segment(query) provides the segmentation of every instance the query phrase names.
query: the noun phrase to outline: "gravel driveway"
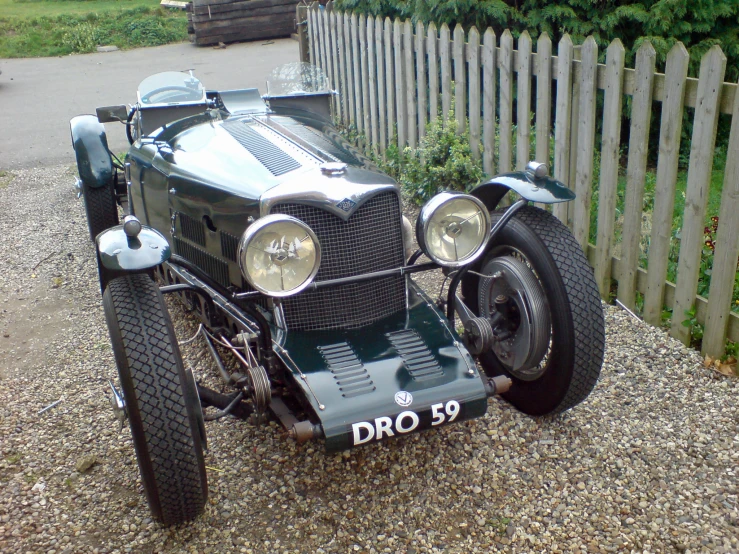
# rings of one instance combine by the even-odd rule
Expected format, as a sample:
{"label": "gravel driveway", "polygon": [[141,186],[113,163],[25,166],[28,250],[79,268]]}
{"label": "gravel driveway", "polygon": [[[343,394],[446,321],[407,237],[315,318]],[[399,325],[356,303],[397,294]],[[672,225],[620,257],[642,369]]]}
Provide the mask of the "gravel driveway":
{"label": "gravel driveway", "polygon": [[[274,423],[258,426],[228,418],[207,424],[209,450],[206,455],[211,495],[205,514],[192,524],[167,530],[150,521],[127,426],[120,432],[107,403],[106,383],[115,373],[82,206],[72,192],[73,173],[70,167],[15,171],[13,181],[0,177],[0,532],[0,552],[255,552],[283,553],[346,552],[630,552],[739,552],[739,382],[704,369],[698,354],[614,308],[607,307],[607,353],[601,380],[588,400],[567,414],[551,419],[535,419],[519,414],[502,401],[492,399],[486,418],[334,455],[325,455],[318,446],[295,445]],[[182,349],[186,360],[198,374],[212,368],[202,348],[195,343]],[[177,316],[178,335],[184,340],[196,329],[191,320]],[[91,468],[79,473],[75,464],[95,461]],[[39,416],[38,411],[61,398],[60,403]]]}

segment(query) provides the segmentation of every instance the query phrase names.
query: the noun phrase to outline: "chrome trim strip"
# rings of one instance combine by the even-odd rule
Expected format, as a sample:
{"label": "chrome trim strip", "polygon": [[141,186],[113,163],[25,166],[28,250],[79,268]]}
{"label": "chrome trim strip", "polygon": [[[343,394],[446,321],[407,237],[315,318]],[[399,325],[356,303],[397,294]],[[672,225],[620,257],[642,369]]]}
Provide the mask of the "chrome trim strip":
{"label": "chrome trim strip", "polygon": [[349,166],[344,174],[330,176],[323,173],[320,166],[301,174],[266,191],[260,198],[260,218],[268,215],[276,204],[285,203],[304,204],[328,211],[346,221],[359,208],[366,202],[379,193],[392,190],[400,195],[400,188],[394,180],[376,172]]}

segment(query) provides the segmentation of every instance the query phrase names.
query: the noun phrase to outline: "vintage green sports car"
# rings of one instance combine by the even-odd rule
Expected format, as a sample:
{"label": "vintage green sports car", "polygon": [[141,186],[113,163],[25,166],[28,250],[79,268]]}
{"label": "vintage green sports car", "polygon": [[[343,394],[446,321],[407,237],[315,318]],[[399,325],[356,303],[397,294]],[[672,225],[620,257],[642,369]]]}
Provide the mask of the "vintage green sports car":
{"label": "vintage green sports car", "polygon": [[[496,176],[467,193],[441,192],[423,207],[414,227],[419,249],[414,251],[412,224],[403,216],[399,186],[337,134],[329,119],[333,95],[320,71],[304,63],[275,69],[264,97],[255,89],[208,92],[191,73],[169,72],[151,76],[140,84],[135,105],[98,108],[97,116],[83,115],[71,120],[71,131],[91,238],[95,241],[103,303],[120,380],[118,388],[111,382],[113,412],[129,422],[147,499],[154,516],[166,525],[187,521],[200,513],[208,496],[203,451],[206,444],[205,421],[224,416],[270,415],[280,421],[296,441],[321,440],[328,451],[347,449],[485,415],[491,395],[500,395],[525,414],[542,415],[566,411],[587,397],[599,377],[604,351],[604,321],[598,290],[586,258],[567,228],[548,212],[528,204],[570,201],[575,194],[547,175],[546,165],[531,162],[525,171]],[[213,357],[216,372],[234,393],[226,396],[200,385],[184,366],[163,295],[175,292],[202,320],[200,336]],[[416,285],[410,275],[440,268],[449,280],[448,293],[434,302]],[[132,147],[121,162],[109,151],[103,122],[123,121]],[[508,190],[520,198],[507,208],[497,207]]]}

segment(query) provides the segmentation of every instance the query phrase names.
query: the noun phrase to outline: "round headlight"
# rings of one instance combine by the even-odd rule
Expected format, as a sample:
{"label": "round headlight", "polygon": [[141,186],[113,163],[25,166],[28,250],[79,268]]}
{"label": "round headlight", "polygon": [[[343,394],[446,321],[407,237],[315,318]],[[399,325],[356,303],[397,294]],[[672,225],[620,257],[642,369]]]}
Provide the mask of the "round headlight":
{"label": "round headlight", "polygon": [[240,240],[238,250],[238,257],[241,270],[245,278],[253,288],[269,296],[280,297],[292,295],[301,291],[311,283],[319,268],[321,255],[319,243],[313,231],[302,221],[286,215],[270,215],[258,220],[247,228]]}
{"label": "round headlight", "polygon": [[418,242],[424,253],[439,265],[455,267],[470,263],[482,254],[489,238],[491,223],[489,212],[481,201],[471,195],[443,192],[431,199],[422,209],[417,221],[416,232]]}

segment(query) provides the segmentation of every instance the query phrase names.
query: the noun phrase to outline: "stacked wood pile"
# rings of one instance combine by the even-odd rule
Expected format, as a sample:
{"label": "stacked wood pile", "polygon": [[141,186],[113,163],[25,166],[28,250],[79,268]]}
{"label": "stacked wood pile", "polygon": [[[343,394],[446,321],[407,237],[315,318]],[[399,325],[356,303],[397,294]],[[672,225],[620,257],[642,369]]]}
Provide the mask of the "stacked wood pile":
{"label": "stacked wood pile", "polygon": [[295,19],[298,0],[193,0],[188,6],[188,32],[192,41],[199,45],[204,45],[290,36],[295,30]]}

